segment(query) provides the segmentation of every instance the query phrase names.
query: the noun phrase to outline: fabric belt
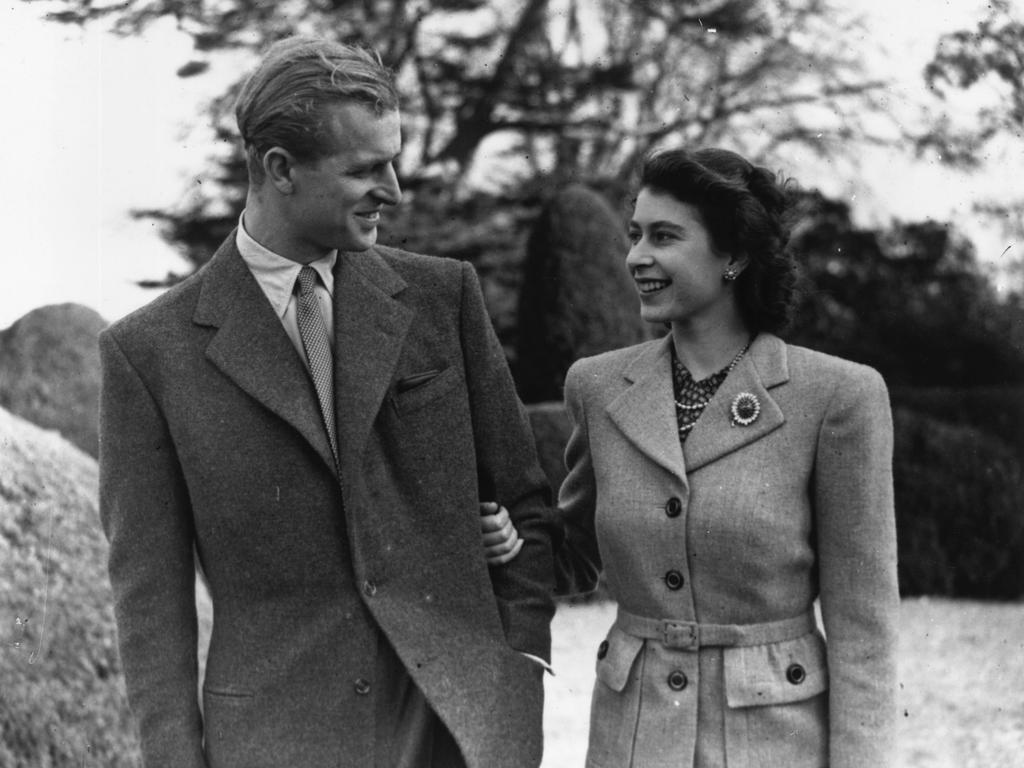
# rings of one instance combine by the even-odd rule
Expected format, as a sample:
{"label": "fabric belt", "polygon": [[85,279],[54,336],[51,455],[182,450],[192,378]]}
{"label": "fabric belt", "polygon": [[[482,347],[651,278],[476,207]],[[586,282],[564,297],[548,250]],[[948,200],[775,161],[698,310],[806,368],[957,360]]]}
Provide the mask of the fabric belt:
{"label": "fabric belt", "polygon": [[713,624],[665,619],[653,619],[632,614],[619,608],[614,625],[622,631],[636,637],[659,641],[668,648],[697,651],[702,647],[717,646],[724,647],[756,645],[798,638],[814,630],[816,623],[813,611],[788,619],[771,622],[751,624]]}

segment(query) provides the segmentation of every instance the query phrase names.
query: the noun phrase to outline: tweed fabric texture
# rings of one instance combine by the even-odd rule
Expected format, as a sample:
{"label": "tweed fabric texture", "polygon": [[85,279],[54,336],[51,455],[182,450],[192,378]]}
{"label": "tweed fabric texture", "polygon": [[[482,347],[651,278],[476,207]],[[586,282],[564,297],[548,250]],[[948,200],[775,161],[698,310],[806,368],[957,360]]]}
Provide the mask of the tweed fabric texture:
{"label": "tweed fabric texture", "polygon": [[[641,617],[706,624],[747,625],[791,619],[820,607],[823,628],[794,639],[740,647],[685,649],[611,628],[597,659],[587,763],[592,768],[825,768],[884,768],[895,764],[898,599],[892,481],[892,425],[887,392],[881,377],[870,368],[792,345],[762,333],[714,394],[684,444],[679,441],[673,400],[670,337],[579,361],[567,373],[565,398],[572,428],[565,455],[569,471],[558,498],[568,539],[558,553],[561,589],[588,589],[602,570],[620,609]],[[743,394],[757,399],[761,411],[749,425],[734,424],[729,404]]]}
{"label": "tweed fabric texture", "polygon": [[304,350],[333,454],[336,460],[338,454],[334,404],[333,359],[325,325],[315,290],[316,284],[319,278],[315,270],[308,265],[301,268],[296,283],[298,294],[296,317]]}
{"label": "tweed fabric texture", "polygon": [[[107,539],[120,653],[147,768],[326,768],[373,765],[380,750],[374,739],[383,686],[375,674],[382,652],[393,653],[454,738],[469,768],[537,768],[542,753],[542,668],[521,653],[549,659],[552,575],[550,494],[500,346],[488,319],[478,280],[470,265],[386,248],[340,254],[334,269],[334,393],[339,459],[334,461],[315,390],[300,354],[236,248],[233,233],[203,269],[101,334],[103,374],[100,513]],[[479,500],[501,499],[526,543],[514,562],[488,569],[480,539]],[[215,617],[199,707],[194,586],[197,555],[207,576]]]}

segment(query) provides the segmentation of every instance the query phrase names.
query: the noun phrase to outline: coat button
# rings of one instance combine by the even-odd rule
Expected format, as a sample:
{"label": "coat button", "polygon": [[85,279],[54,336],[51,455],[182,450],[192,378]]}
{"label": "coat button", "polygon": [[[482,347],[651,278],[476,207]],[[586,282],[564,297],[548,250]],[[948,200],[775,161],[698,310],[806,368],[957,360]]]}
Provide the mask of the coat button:
{"label": "coat button", "polygon": [[677,497],[670,497],[665,505],[665,513],[670,518],[676,518],[682,513],[682,501]]}
{"label": "coat button", "polygon": [[677,570],[672,569],[667,572],[664,577],[665,584],[671,591],[679,590],[684,584],[684,576]]}
{"label": "coat button", "polygon": [[802,684],[806,678],[806,672],[803,666],[797,663],[794,663],[789,666],[786,671],[786,678],[791,684],[798,685]]}
{"label": "coat button", "polygon": [[673,670],[668,677],[668,684],[670,688],[676,691],[680,691],[686,688],[688,683],[687,677],[681,670]]}
{"label": "coat button", "polygon": [[371,597],[376,594],[377,588],[375,584],[371,581],[365,581],[363,585],[363,592],[367,597]]}
{"label": "coat button", "polygon": [[607,640],[605,640],[600,643],[597,653],[597,658],[600,660],[605,658],[607,654],[609,648],[609,644]]}
{"label": "coat button", "polygon": [[357,694],[361,696],[367,695],[371,689],[371,683],[367,680],[359,677],[354,684],[354,689]]}

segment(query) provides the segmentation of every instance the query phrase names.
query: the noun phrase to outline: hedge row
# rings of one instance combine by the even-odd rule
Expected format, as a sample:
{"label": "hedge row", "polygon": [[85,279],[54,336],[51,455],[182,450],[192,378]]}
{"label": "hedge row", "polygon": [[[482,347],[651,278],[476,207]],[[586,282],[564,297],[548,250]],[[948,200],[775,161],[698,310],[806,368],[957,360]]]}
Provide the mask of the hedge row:
{"label": "hedge row", "polygon": [[[894,467],[900,589],[903,595],[937,595],[981,599],[1018,599],[1024,596],[1024,454],[1013,444],[1023,439],[1012,425],[1019,424],[1024,412],[1020,391],[964,392],[930,390],[919,394],[908,390],[894,395],[894,401],[912,402],[920,410],[894,405]],[[542,464],[555,491],[565,474],[562,458],[569,425],[558,402],[528,406]]]}

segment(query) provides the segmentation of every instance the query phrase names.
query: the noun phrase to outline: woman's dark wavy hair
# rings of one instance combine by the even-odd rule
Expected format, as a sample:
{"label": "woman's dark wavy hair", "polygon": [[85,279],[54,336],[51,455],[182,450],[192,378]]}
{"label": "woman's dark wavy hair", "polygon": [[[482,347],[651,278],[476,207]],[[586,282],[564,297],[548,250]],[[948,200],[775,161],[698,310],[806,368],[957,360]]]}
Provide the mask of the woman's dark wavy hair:
{"label": "woman's dark wavy hair", "polygon": [[782,332],[790,325],[798,299],[799,267],[789,248],[790,183],[767,168],[754,165],[734,152],[715,147],[691,151],[680,149],[658,150],[647,155],[641,165],[639,186],[667,194],[697,209],[717,252],[748,256],[749,263],[736,280],[735,289],[740,313],[751,331]]}

